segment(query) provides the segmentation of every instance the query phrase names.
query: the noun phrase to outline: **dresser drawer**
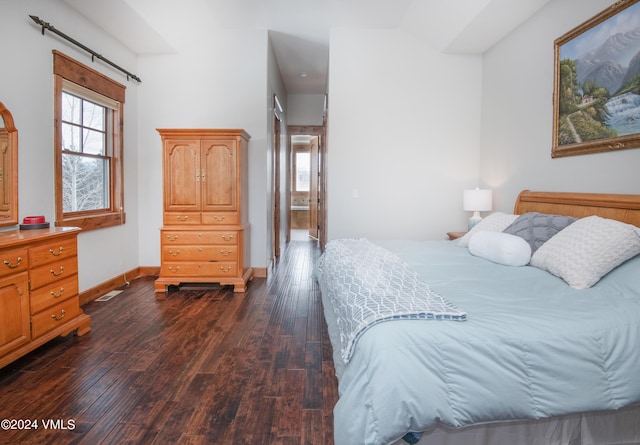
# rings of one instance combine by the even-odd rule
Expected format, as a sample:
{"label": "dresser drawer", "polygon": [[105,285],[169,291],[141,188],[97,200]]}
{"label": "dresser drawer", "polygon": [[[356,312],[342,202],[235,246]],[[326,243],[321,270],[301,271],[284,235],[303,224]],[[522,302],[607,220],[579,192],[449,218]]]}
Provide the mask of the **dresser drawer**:
{"label": "dresser drawer", "polygon": [[205,278],[210,277],[232,277],[237,276],[237,263],[232,261],[227,262],[164,262],[161,268],[161,275],[165,277],[169,277],[173,276],[186,278],[191,277]]}
{"label": "dresser drawer", "polygon": [[238,245],[238,231],[222,231],[174,230],[163,230],[161,240],[163,246],[172,245],[200,245],[204,244],[209,245]]}
{"label": "dresser drawer", "polygon": [[77,256],[65,259],[56,261],[52,263],[31,269],[30,275],[31,287],[32,291],[46,285],[76,274],[77,272]]}
{"label": "dresser drawer", "polygon": [[32,316],[32,338],[36,338],[60,326],[62,326],[68,321],[79,315],[81,313],[78,298],[74,297],[66,300],[56,305],[46,309]]}
{"label": "dresser drawer", "polygon": [[73,275],[64,279],[42,287],[31,292],[31,313],[36,313],[41,311],[68,298],[75,297],[78,292],[78,283],[77,276]]}
{"label": "dresser drawer", "polygon": [[54,261],[77,256],[77,244],[75,238],[71,239],[64,239],[57,242],[30,248],[29,251],[29,255],[30,267],[36,267],[41,265],[50,263]]}
{"label": "dresser drawer", "polygon": [[203,245],[199,246],[177,245],[175,246],[163,246],[162,251],[162,258],[166,261],[233,261],[237,260],[237,246],[217,246]]}
{"label": "dresser drawer", "polygon": [[202,224],[219,225],[234,225],[239,224],[239,216],[237,212],[203,212],[201,216]]}
{"label": "dresser drawer", "polygon": [[188,225],[201,224],[201,216],[199,212],[166,212],[164,215],[164,225]]}
{"label": "dresser drawer", "polygon": [[27,270],[28,265],[27,248],[20,248],[18,249],[6,250],[0,253],[0,276],[21,272]]}

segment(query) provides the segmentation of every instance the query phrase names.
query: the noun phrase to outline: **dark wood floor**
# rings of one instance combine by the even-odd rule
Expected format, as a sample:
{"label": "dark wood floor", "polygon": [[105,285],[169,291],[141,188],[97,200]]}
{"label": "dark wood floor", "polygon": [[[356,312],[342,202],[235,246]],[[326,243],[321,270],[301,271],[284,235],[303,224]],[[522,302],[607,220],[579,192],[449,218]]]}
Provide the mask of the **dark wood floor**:
{"label": "dark wood floor", "polygon": [[[157,300],[154,295],[152,278],[142,278],[131,283],[122,294],[107,302],[91,302],[83,308],[92,317],[92,330],[87,336],[59,338],[0,370],[0,419],[21,419],[38,422],[38,429],[0,431],[0,443],[31,444],[333,444],[332,409],[337,399],[337,386],[318,288],[312,277],[313,265],[319,254],[311,242],[292,242],[269,279],[253,279],[246,294],[234,294],[229,288],[183,289],[169,292],[166,300]],[[43,420],[58,422],[53,429],[46,429]]]}

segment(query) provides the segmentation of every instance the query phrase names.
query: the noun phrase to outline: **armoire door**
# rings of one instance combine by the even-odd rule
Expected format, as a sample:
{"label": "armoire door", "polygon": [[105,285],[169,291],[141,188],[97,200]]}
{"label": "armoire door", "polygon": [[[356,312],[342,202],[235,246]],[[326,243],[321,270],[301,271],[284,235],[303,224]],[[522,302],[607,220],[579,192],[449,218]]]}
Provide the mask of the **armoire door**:
{"label": "armoire door", "polygon": [[167,140],[165,144],[164,187],[164,198],[165,211],[199,211],[201,207],[201,185],[200,146],[199,141],[187,140]]}
{"label": "armoire door", "polygon": [[202,140],[202,167],[202,211],[236,211],[238,207],[237,143],[233,140]]}

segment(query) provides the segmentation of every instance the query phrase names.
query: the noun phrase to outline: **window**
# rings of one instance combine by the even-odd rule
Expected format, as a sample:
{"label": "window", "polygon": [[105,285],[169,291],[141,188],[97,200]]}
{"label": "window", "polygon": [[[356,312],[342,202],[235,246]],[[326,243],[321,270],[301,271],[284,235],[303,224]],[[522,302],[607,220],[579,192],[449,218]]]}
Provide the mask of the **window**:
{"label": "window", "polygon": [[293,163],[292,168],[293,172],[292,185],[292,190],[295,192],[310,192],[310,176],[311,158],[310,147],[308,143],[303,144],[293,144]]}
{"label": "window", "polygon": [[296,158],[295,163],[296,167],[295,184],[295,191],[300,192],[310,192],[310,151],[297,151],[296,154]]}
{"label": "window", "polygon": [[55,142],[56,160],[55,164],[56,190],[56,226],[77,226],[87,230],[107,227],[124,223],[122,163],[122,112],[124,100],[124,87],[108,78],[54,50],[55,98]]}

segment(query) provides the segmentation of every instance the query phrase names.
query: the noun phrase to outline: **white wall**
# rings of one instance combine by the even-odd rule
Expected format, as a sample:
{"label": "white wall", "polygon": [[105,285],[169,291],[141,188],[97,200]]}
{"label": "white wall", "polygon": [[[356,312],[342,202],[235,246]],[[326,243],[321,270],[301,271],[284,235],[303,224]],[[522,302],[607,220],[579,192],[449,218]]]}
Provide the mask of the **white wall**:
{"label": "white wall", "polygon": [[162,156],[160,139],[156,128],[243,128],[252,136],[249,145],[249,210],[251,254],[247,262],[251,266],[266,267],[271,242],[269,236],[267,196],[270,137],[267,133],[267,114],[266,109],[268,41],[267,31],[216,30],[211,28],[184,29],[184,45],[177,44],[177,54],[144,56],[139,58],[139,68],[143,81],[139,91],[140,110],[139,114],[140,194],[145,198],[140,200],[140,265],[160,265],[159,230],[162,225]]}
{"label": "white wall", "polygon": [[494,200],[497,209],[510,211],[518,192],[523,189],[547,191],[565,191],[640,194],[640,176],[637,169],[640,164],[640,149],[635,149],[551,159],[553,106],[554,40],[610,6],[612,0],[554,0],[487,52],[483,58],[481,166],[481,180],[495,189]]}
{"label": "white wall", "polygon": [[[463,230],[469,215],[462,211],[462,190],[478,185],[479,165],[481,57],[444,55],[421,45],[412,37],[402,31],[388,30],[339,30],[331,33],[329,88],[328,139],[328,238],[351,236],[385,238],[442,239],[447,231]],[[359,198],[352,197],[355,190]]]}
{"label": "white wall", "polygon": [[[286,204],[287,190],[286,158],[287,154],[287,122],[288,116],[287,93],[279,69],[273,46],[269,43],[267,75],[268,81],[266,104],[268,131],[268,151],[269,167],[267,171],[267,180],[268,187],[265,187],[266,200],[267,236],[268,244],[266,252],[269,256],[267,264],[271,261],[271,256],[274,252],[274,227],[273,223],[275,209],[272,195],[273,173],[271,166],[274,160],[276,149],[279,153],[280,164],[272,168],[280,168],[280,226],[279,230],[280,252],[284,251],[288,227],[286,217]],[[274,125],[276,125],[273,95],[276,95],[283,111],[280,115],[279,129],[280,133],[280,146],[274,146]]]}
{"label": "white wall", "polygon": [[39,27],[27,16],[35,15],[126,69],[137,74],[137,63],[135,55],[70,9],[60,0],[39,1],[35,0],[0,0],[0,53],[4,59],[0,71],[0,99],[12,113],[19,135],[19,218],[29,215],[44,215],[53,225],[55,213],[54,201],[53,88],[52,50],[56,49],[127,86],[124,116],[124,138],[125,206],[127,221],[125,225],[82,233],[78,236],[79,252],[79,284],[82,291],[99,284],[139,265],[138,254],[138,184],[136,174],[138,169],[137,144],[138,84],[126,81],[126,76],[99,61],[92,63],[89,54],[46,31],[43,37]]}
{"label": "white wall", "polygon": [[290,94],[287,99],[288,117],[288,125],[305,126],[323,126],[324,108],[325,96],[321,94]]}

